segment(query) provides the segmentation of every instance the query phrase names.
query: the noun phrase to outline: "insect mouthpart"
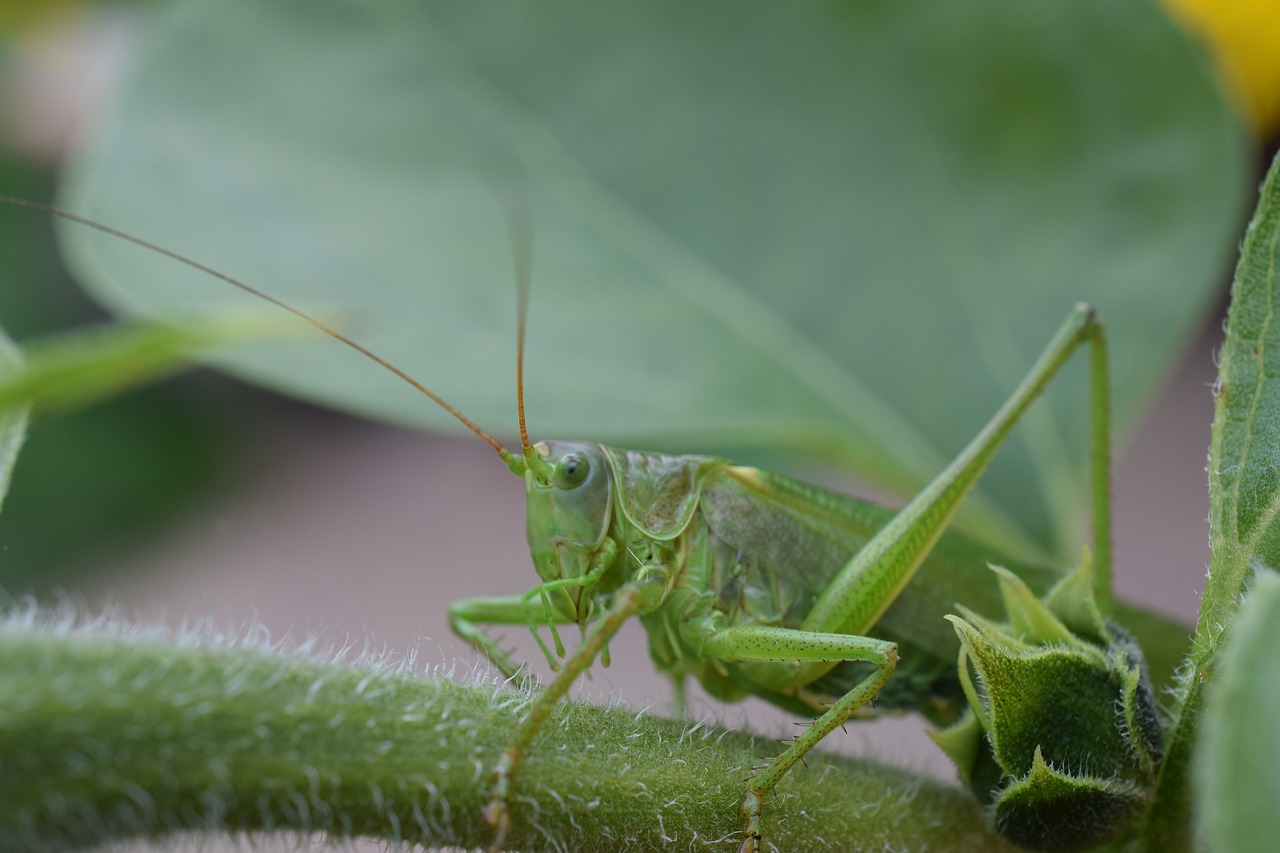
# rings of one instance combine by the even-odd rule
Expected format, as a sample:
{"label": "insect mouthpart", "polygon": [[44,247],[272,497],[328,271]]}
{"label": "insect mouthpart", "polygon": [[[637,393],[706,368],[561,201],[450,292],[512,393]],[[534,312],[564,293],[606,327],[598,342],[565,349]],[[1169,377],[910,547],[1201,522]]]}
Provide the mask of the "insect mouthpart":
{"label": "insect mouthpart", "polygon": [[616,549],[608,538],[611,502],[611,480],[606,454],[599,445],[576,441],[553,441],[534,445],[526,456],[536,456],[540,471],[531,466],[526,476],[526,533],[536,569],[543,583],[555,587],[544,592],[558,613],[565,618],[581,621],[595,583]]}

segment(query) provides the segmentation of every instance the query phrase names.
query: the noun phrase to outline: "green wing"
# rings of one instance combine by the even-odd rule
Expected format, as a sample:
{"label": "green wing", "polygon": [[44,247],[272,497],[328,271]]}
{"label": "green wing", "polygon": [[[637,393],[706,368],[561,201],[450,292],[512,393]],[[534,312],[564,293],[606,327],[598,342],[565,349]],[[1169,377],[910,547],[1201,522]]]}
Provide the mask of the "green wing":
{"label": "green wing", "polygon": [[[755,550],[781,577],[777,582],[803,586],[802,597],[815,596],[855,552],[895,515],[894,510],[759,469],[734,466],[723,468],[703,489],[702,508],[710,528],[737,548]],[[951,625],[942,618],[960,603],[981,615],[1003,619],[1003,606],[995,575],[987,567],[989,563],[1005,566],[1023,578],[1038,595],[1047,590],[1067,567],[1052,569],[1011,559],[993,547],[950,529],[942,537],[897,601],[889,608],[872,633],[902,645],[904,665],[924,664],[923,658],[943,661],[954,667],[959,644]],[[1156,683],[1167,683],[1186,643],[1186,627],[1120,602],[1117,617],[1142,642]],[[748,504],[752,516],[749,524],[737,515]]]}
{"label": "green wing", "polygon": [[[804,599],[815,598],[852,556],[895,515],[891,509],[812,486],[784,476],[752,468],[729,467],[703,493],[703,511],[712,530],[741,553],[752,554],[761,583],[802,587],[797,604],[805,608]],[[877,625],[875,634],[923,649],[933,656],[954,660],[959,645],[951,625],[943,619],[960,602],[980,613],[997,617],[1002,613],[999,590],[987,562],[1005,565],[1024,576],[1033,587],[1046,588],[1057,577],[1053,571],[1013,563],[995,550],[955,532],[946,533],[906,589]]]}

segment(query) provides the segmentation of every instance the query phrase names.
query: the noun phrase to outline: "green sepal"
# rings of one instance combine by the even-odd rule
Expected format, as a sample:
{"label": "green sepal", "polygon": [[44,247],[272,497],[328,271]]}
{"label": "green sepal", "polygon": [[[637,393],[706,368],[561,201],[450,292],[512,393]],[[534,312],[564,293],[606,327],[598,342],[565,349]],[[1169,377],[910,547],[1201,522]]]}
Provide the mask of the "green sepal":
{"label": "green sepal", "polygon": [[985,807],[991,805],[1004,773],[1001,767],[996,763],[988,750],[983,748],[983,725],[972,709],[968,709],[956,723],[946,728],[927,732],[928,736],[955,762],[963,778],[969,781],[970,788]]}
{"label": "green sepal", "polygon": [[977,765],[983,731],[982,723],[970,708],[955,724],[943,729],[931,730],[926,733],[930,739],[952,759],[963,778],[970,779]]}
{"label": "green sepal", "polygon": [[1037,850],[1067,850],[1087,848],[1122,835],[1149,804],[1162,755],[1160,723],[1141,650],[1124,631],[1105,622],[1095,599],[1091,561],[1087,552],[1079,566],[1039,600],[1016,575],[994,566],[1009,619],[1001,624],[961,608],[962,616],[948,616],[961,640],[958,673],[972,712],[951,728],[936,734],[934,740],[954,760],[963,779],[989,810],[994,826],[1007,840]]}
{"label": "green sepal", "polygon": [[1111,640],[1108,650],[1113,657],[1113,668],[1126,671],[1118,715],[1118,723],[1126,732],[1125,742],[1132,749],[1135,765],[1143,769],[1147,778],[1154,779],[1164,756],[1163,728],[1155,700],[1155,694],[1140,646],[1129,634],[1112,624],[1109,628]]}
{"label": "green sepal", "polygon": [[1001,790],[991,808],[993,824],[1001,836],[1017,845],[1040,851],[1067,851],[1096,846],[1116,839],[1144,810],[1151,794],[1146,787],[1124,780],[1094,777],[1053,769],[1037,749],[1029,773]]}
{"label": "green sepal", "polygon": [[1085,548],[1081,561],[1075,569],[1057,582],[1044,598],[1044,604],[1070,631],[1084,639],[1103,645],[1110,641],[1107,622],[1097,601],[1092,554]]}
{"label": "green sepal", "polygon": [[1066,644],[1072,641],[1071,633],[1034,594],[1023,581],[1007,569],[996,565],[988,565],[997,576],[1002,598],[1012,630],[1023,639],[1044,644],[1061,643]]}
{"label": "green sepal", "polygon": [[1090,765],[1108,766],[1124,759],[1128,748],[1116,726],[1115,702],[1121,689],[1104,655],[1092,648],[1044,647],[1033,653],[1001,647],[967,625],[959,632],[984,690],[980,693],[986,706],[987,735],[996,760],[1009,772],[1025,772],[1037,751],[1043,748],[1054,764],[1091,769]]}
{"label": "green sepal", "polygon": [[978,641],[985,643],[995,643],[1010,653],[1017,652],[1032,653],[1039,647],[1036,643],[1024,641],[1022,632],[1005,623],[998,622],[987,618],[963,606],[957,606],[961,616],[950,615],[943,617],[952,623],[963,641],[966,632],[974,636],[984,638]]}

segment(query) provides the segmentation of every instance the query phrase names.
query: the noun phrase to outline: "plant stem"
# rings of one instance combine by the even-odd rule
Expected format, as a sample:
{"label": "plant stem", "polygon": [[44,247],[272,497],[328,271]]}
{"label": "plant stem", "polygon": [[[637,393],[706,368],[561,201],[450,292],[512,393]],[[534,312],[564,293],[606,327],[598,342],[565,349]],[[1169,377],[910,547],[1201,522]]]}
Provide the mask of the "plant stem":
{"label": "plant stem", "polygon": [[[533,693],[498,685],[464,684],[417,675],[392,662],[336,663],[302,655],[104,629],[69,629],[28,613],[0,624],[0,849],[8,851],[79,849],[112,840],[192,831],[313,833],[464,847],[484,846],[493,836],[481,817],[490,782],[489,769]],[[661,720],[623,708],[562,704],[535,744],[516,786],[510,846],[522,850],[675,849],[721,839],[728,850],[740,839],[742,781],[758,756],[776,751],[776,744],[707,725]],[[967,794],[896,770],[837,757],[818,756],[789,777],[767,808],[769,840],[785,850],[862,849],[1004,850]]]}

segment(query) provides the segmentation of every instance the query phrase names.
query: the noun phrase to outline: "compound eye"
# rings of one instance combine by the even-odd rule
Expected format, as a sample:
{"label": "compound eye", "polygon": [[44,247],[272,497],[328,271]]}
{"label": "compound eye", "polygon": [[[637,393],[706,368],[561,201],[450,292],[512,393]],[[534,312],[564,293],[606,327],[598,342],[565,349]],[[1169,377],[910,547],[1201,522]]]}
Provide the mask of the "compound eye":
{"label": "compound eye", "polygon": [[586,479],[590,469],[590,463],[587,457],[578,453],[567,453],[561,459],[556,466],[554,477],[556,485],[560,488],[565,490],[572,489],[578,486]]}

